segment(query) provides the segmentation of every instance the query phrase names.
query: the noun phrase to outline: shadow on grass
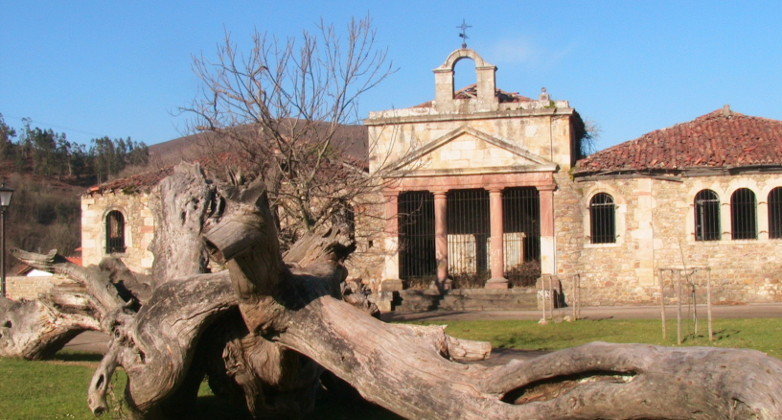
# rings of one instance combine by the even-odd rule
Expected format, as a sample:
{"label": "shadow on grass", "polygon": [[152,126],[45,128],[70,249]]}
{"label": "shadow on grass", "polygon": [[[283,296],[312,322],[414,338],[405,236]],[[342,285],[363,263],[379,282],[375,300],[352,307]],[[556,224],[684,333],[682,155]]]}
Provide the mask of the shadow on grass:
{"label": "shadow on grass", "polygon": [[[316,401],[313,412],[305,415],[305,418],[343,420],[373,419],[382,420],[396,420],[402,418],[383,408],[366,401],[347,401],[336,398],[329,398],[325,394]],[[214,396],[202,396],[197,399],[196,409],[186,417],[192,419],[224,419],[249,420],[253,418],[246,409],[232,405],[225,400]]]}
{"label": "shadow on grass", "polygon": [[103,354],[81,352],[65,351],[60,351],[53,356],[51,360],[57,361],[74,362],[99,362],[103,359]]}

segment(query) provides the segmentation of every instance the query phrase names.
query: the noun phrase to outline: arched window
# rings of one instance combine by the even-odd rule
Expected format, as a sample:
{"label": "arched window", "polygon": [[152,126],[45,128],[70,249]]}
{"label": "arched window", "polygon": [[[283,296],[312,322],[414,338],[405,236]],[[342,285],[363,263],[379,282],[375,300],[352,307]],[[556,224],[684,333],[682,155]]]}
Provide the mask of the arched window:
{"label": "arched window", "polygon": [[740,188],[733,193],[731,197],[731,211],[732,233],[732,239],[757,239],[757,231],[756,210],[757,204],[755,195],[752,190],[745,188]]}
{"label": "arched window", "polygon": [[615,220],[615,208],[614,201],[611,195],[604,193],[597,193],[590,201],[590,214],[591,242],[595,244],[604,243],[612,243],[616,242]]}
{"label": "arched window", "polygon": [[716,193],[710,190],[702,190],[695,196],[695,240],[702,241],[721,240],[720,213],[720,201]]}
{"label": "arched window", "polygon": [[768,202],[769,232],[769,238],[776,238],[774,239],[782,238],[782,187],[775,187],[769,194],[767,204]]}
{"label": "arched window", "polygon": [[125,251],[124,222],[124,215],[119,211],[114,210],[109,212],[106,217],[106,253],[120,253]]}

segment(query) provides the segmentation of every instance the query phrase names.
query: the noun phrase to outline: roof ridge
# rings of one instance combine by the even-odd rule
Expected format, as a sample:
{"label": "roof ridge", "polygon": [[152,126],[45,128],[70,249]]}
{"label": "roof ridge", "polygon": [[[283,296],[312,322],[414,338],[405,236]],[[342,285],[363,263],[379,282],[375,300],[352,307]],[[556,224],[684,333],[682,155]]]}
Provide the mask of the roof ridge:
{"label": "roof ridge", "polygon": [[[728,105],[690,120],[652,131],[632,140],[621,143],[595,153],[577,162],[576,167],[579,173],[610,170],[679,169],[690,167],[711,167],[742,166],[762,164],[782,164],[782,121],[761,117],[747,115],[733,111]],[[709,147],[700,147],[706,143]]]}

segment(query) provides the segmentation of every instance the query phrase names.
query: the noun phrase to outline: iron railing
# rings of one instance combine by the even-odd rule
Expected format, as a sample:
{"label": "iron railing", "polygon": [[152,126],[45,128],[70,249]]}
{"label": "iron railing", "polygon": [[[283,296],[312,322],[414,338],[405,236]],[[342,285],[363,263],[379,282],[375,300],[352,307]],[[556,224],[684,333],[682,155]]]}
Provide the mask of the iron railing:
{"label": "iron railing", "polygon": [[733,193],[731,197],[731,211],[732,233],[732,239],[757,239],[757,233],[756,212],[757,204],[754,192],[746,188],[740,188]]}
{"label": "iron railing", "polygon": [[694,207],[695,215],[695,239],[699,241],[707,241],[720,240],[721,236],[720,211],[720,201],[716,193],[710,190],[703,190],[696,194]]}
{"label": "iron railing", "polygon": [[614,201],[611,195],[604,193],[597,193],[590,201],[590,230],[591,242],[595,244],[610,243],[616,242],[615,215],[615,208]]}
{"label": "iron railing", "polygon": [[106,253],[120,253],[125,252],[124,225],[124,217],[121,212],[115,210],[108,213],[106,217]]}
{"label": "iron railing", "polygon": [[512,286],[534,286],[540,274],[540,215],[539,192],[535,187],[512,187],[503,190],[503,199],[504,263],[505,276]]}
{"label": "iron railing", "polygon": [[464,288],[471,287],[481,287],[490,276],[489,246],[490,240],[490,207],[488,191],[483,189],[466,189],[462,190],[451,190],[447,194],[448,269],[449,273],[453,281],[454,287]]}
{"label": "iron railing", "polygon": [[767,202],[768,208],[768,215],[769,219],[768,223],[769,227],[769,238],[775,239],[782,238],[782,187],[776,187],[769,193]]}
{"label": "iron railing", "polygon": [[400,278],[406,281],[408,287],[425,286],[431,283],[436,277],[435,235],[434,214],[434,202],[433,193],[426,191],[411,191],[401,193],[398,198],[399,248],[399,260]]}

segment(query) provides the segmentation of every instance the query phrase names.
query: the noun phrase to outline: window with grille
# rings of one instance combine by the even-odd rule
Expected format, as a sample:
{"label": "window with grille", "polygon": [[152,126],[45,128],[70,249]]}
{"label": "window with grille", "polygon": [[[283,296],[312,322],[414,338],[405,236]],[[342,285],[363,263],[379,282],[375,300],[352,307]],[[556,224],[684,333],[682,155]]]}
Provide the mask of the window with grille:
{"label": "window with grille", "polygon": [[120,253],[125,251],[124,224],[124,217],[121,212],[115,210],[108,213],[106,217],[106,253]]}
{"label": "window with grille", "polygon": [[782,187],[776,187],[768,194],[768,210],[769,238],[776,239],[782,238]]}
{"label": "window with grille", "polygon": [[732,233],[732,239],[757,239],[757,231],[756,210],[757,204],[754,192],[746,188],[742,188],[735,191],[731,197],[731,211]]}
{"label": "window with grille", "polygon": [[721,236],[720,211],[720,202],[719,198],[715,192],[710,190],[703,190],[696,194],[694,205],[695,215],[695,239],[699,241],[705,241],[720,240]]}
{"label": "window with grille", "polygon": [[594,244],[611,243],[616,243],[615,216],[615,206],[614,201],[611,195],[604,193],[597,193],[590,201],[590,225],[591,241]]}

